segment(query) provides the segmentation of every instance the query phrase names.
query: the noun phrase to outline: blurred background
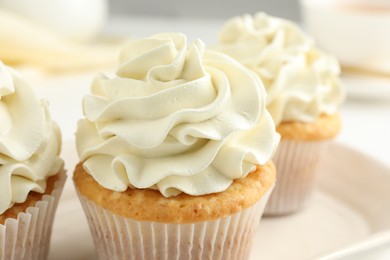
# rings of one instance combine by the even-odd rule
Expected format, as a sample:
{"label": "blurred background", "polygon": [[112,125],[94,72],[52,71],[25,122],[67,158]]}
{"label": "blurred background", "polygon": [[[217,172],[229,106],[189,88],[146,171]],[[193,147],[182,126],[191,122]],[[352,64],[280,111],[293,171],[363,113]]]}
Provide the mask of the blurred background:
{"label": "blurred background", "polygon": [[[216,42],[218,32],[228,18],[248,13],[263,12],[294,21],[313,37],[319,47],[338,58],[342,67],[342,79],[346,86],[348,97],[341,110],[343,121],[343,129],[336,142],[353,147],[390,167],[389,147],[390,143],[390,0],[198,0],[194,1],[178,0],[146,0],[140,1],[110,0],[0,0],[0,60],[21,72],[40,97],[49,99],[52,117],[60,124],[64,142],[63,154],[70,169],[79,161],[74,145],[74,134],[77,120],[82,117],[81,103],[83,95],[88,93],[92,80],[98,72],[111,73],[117,64],[118,49],[127,40],[163,32],[184,32],[190,41],[200,37],[208,45]],[[74,191],[69,177],[63,198],[69,204],[63,203],[58,213],[58,232],[54,232],[52,251],[50,259],[89,259],[82,255],[85,251],[83,239],[90,245],[87,254],[93,251],[86,224],[80,230],[72,217],[76,215],[74,209],[79,204],[74,202]],[[339,246],[333,236],[327,243],[320,243],[310,235],[305,241],[293,238],[285,241],[303,255],[307,250],[302,245],[312,243],[316,246],[327,248]],[[366,178],[362,182],[362,194],[371,192],[369,183],[381,183],[381,179]],[[349,212],[361,213],[355,208],[362,201],[372,205],[363,197],[350,199],[355,203]],[[318,215],[310,215],[309,221],[301,221],[303,230],[312,220],[324,218],[320,210]],[[378,209],[385,206],[384,200],[377,200]],[[270,239],[279,247],[284,241]],[[329,211],[339,218],[340,214],[329,207]],[[356,217],[365,220],[367,211]],[[332,197],[331,202],[339,203],[338,197]],[[375,221],[378,214],[374,213],[371,221]],[[372,167],[367,167],[367,173],[371,173]],[[362,259],[355,256],[348,259]],[[345,235],[353,234],[352,229]],[[345,164],[346,171],[351,167]],[[388,255],[382,259],[390,259]],[[351,222],[346,218],[345,223]]]}
{"label": "blurred background", "polygon": [[265,12],[271,15],[291,20],[299,25],[314,38],[318,46],[338,58],[345,72],[356,74],[367,74],[390,78],[390,1],[386,0],[275,0],[271,1],[259,0],[200,0],[194,1],[172,0],[161,1],[149,0],[139,1],[109,0],[0,0],[0,59],[11,65],[29,64],[54,73],[76,70],[94,69],[99,65],[112,66],[116,59],[118,45],[122,40],[147,36],[155,33],[177,31],[186,33],[190,40],[201,38],[208,44],[215,44],[217,33],[228,18],[249,13]]}
{"label": "blurred background", "polygon": [[207,0],[187,1],[179,0],[157,1],[150,0],[140,1],[110,0],[110,13],[114,15],[160,15],[180,17],[182,16],[203,17],[227,18],[241,14],[248,13],[253,14],[254,12],[263,11],[272,15],[284,17],[295,21],[299,21],[299,0],[274,0],[270,1],[248,0]]}

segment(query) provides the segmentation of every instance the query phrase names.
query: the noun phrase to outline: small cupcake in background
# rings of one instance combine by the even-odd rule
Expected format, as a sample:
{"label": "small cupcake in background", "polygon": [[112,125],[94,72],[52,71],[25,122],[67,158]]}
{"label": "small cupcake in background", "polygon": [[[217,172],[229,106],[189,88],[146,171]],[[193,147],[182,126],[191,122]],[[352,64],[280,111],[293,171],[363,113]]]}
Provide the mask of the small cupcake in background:
{"label": "small cupcake in background", "polygon": [[306,35],[293,23],[279,18],[268,16],[263,13],[259,13],[254,16],[246,15],[233,18],[226,22],[219,35],[219,44],[213,48],[232,57],[257,74],[263,82],[267,93],[267,106],[276,124],[277,132],[281,134],[281,142],[275,156],[274,160],[278,175],[277,184],[265,210],[265,215],[279,215],[295,212],[304,206],[314,185],[315,173],[321,154],[329,141],[335,137],[340,129],[339,107],[344,98],[345,92],[340,80],[340,69],[337,60],[316,48],[312,39]]}
{"label": "small cupcake in background", "polygon": [[83,109],[86,118],[79,121],[76,136],[77,147],[81,163],[75,168],[74,183],[88,220],[99,259],[246,259],[249,255],[254,234],[264,208],[275,182],[275,170],[271,160],[279,140],[272,118],[266,109],[264,88],[258,77],[236,61],[226,55],[205,49],[203,42],[198,40],[187,46],[186,36],[178,33],[156,35],[132,41],[121,50],[120,64],[114,77],[98,76],[93,83],[90,95],[84,96]]}
{"label": "small cupcake in background", "polygon": [[53,220],[57,205],[66,177],[63,168],[63,161],[59,157],[61,146],[61,137],[58,127],[50,118],[46,102],[38,99],[25,81],[13,70],[0,62],[0,206],[0,260],[21,259],[47,259]]}

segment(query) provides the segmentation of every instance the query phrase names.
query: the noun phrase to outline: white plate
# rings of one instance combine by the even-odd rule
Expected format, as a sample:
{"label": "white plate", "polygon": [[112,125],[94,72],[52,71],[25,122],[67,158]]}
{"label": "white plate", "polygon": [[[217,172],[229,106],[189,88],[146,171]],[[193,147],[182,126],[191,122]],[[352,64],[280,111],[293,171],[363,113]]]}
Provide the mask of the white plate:
{"label": "white plate", "polygon": [[[332,144],[321,162],[317,188],[310,204],[306,209],[294,215],[275,218],[263,218],[256,236],[252,253],[250,259],[307,259],[320,257],[326,259],[334,258],[341,259],[354,259],[358,256],[377,254],[374,256],[390,259],[390,169],[376,161],[348,147],[338,144]],[[49,259],[58,260],[66,259],[81,260],[96,259],[87,223],[75,193],[69,176],[58,210],[53,232],[52,243]],[[77,161],[77,156],[72,142],[66,142],[63,154],[67,164],[73,167]],[[73,169],[69,169],[70,176]]]}
{"label": "white plate", "polygon": [[345,73],[342,75],[342,79],[347,91],[348,98],[357,100],[368,101],[383,101],[388,102],[390,99],[390,77],[378,76],[366,74],[350,73]]}
{"label": "white plate", "polygon": [[[318,184],[311,202],[306,209],[294,215],[277,218],[263,218],[256,238],[255,245],[252,255],[252,259],[305,259],[316,258],[320,255],[336,255],[343,250],[353,244],[359,243],[363,244],[374,234],[386,231],[390,232],[390,169],[355,150],[339,144],[332,144],[321,162],[318,178]],[[390,236],[383,235],[380,240],[390,245]],[[348,250],[351,254],[362,248],[358,247],[353,250]],[[386,259],[390,259],[389,253]]]}

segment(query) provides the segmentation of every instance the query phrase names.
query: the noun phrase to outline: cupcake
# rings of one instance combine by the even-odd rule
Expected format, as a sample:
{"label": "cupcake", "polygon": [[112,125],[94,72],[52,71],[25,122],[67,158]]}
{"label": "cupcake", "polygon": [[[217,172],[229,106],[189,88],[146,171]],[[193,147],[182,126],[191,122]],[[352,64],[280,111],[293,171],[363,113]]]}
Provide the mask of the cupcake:
{"label": "cupcake", "polygon": [[263,81],[267,94],[267,107],[273,118],[278,131],[281,135],[281,142],[274,158],[275,165],[278,172],[278,182],[265,210],[265,215],[278,215],[296,212],[304,206],[309,198],[314,185],[315,174],[318,162],[326,146],[339,132],[341,123],[338,111],[345,94],[339,77],[340,73],[339,65],[335,58],[323,52],[316,47],[313,40],[302,32],[296,25],[289,21],[269,16],[263,13],[259,13],[254,16],[246,15],[233,18],[226,23],[219,34],[219,42],[215,49],[229,55],[254,72]]}
{"label": "cupcake", "polygon": [[50,118],[46,102],[38,99],[25,81],[13,70],[0,62],[0,199],[0,260],[19,259],[47,259],[53,219],[58,201],[66,178],[63,168],[63,162],[59,157],[61,145],[61,139],[58,127]]}
{"label": "cupcake", "polygon": [[155,35],[151,37],[135,40],[123,47],[120,54],[120,63],[115,75],[111,77],[100,75],[93,82],[90,95],[85,96],[83,102],[84,119],[79,120],[76,139],[80,162],[74,173],[74,183],[88,220],[99,259],[245,259],[249,255],[253,238],[264,208],[275,182],[275,170],[271,160],[279,140],[272,118],[266,109],[264,89],[260,80],[250,71],[227,55],[207,50],[200,39],[187,46],[186,35],[176,33]]}

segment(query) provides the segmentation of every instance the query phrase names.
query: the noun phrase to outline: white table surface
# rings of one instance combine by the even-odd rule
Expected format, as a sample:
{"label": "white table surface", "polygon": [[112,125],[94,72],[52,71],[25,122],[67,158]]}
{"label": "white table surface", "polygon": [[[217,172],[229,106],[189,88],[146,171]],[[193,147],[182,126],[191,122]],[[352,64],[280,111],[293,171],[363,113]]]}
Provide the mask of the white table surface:
{"label": "white table surface", "polygon": [[[345,77],[345,82],[349,95],[346,101],[341,108],[343,128],[336,141],[350,146],[380,161],[390,168],[390,79],[382,80],[375,79],[353,80],[349,77]],[[77,156],[74,144],[74,134],[77,120],[82,117],[81,102],[83,95],[89,92],[91,82],[98,71],[86,72],[78,74],[46,75],[22,71],[34,87],[39,96],[47,98],[50,103],[50,109],[53,119],[58,122],[61,128],[64,141],[74,153],[73,158],[67,158],[66,164],[71,173],[77,160]],[[215,20],[180,18],[131,17],[123,18],[117,17],[110,20],[105,29],[105,33],[113,36],[141,37],[163,32],[181,32],[186,33],[190,41],[199,38],[203,40],[208,44],[216,43],[216,34],[223,24],[223,20]]]}

